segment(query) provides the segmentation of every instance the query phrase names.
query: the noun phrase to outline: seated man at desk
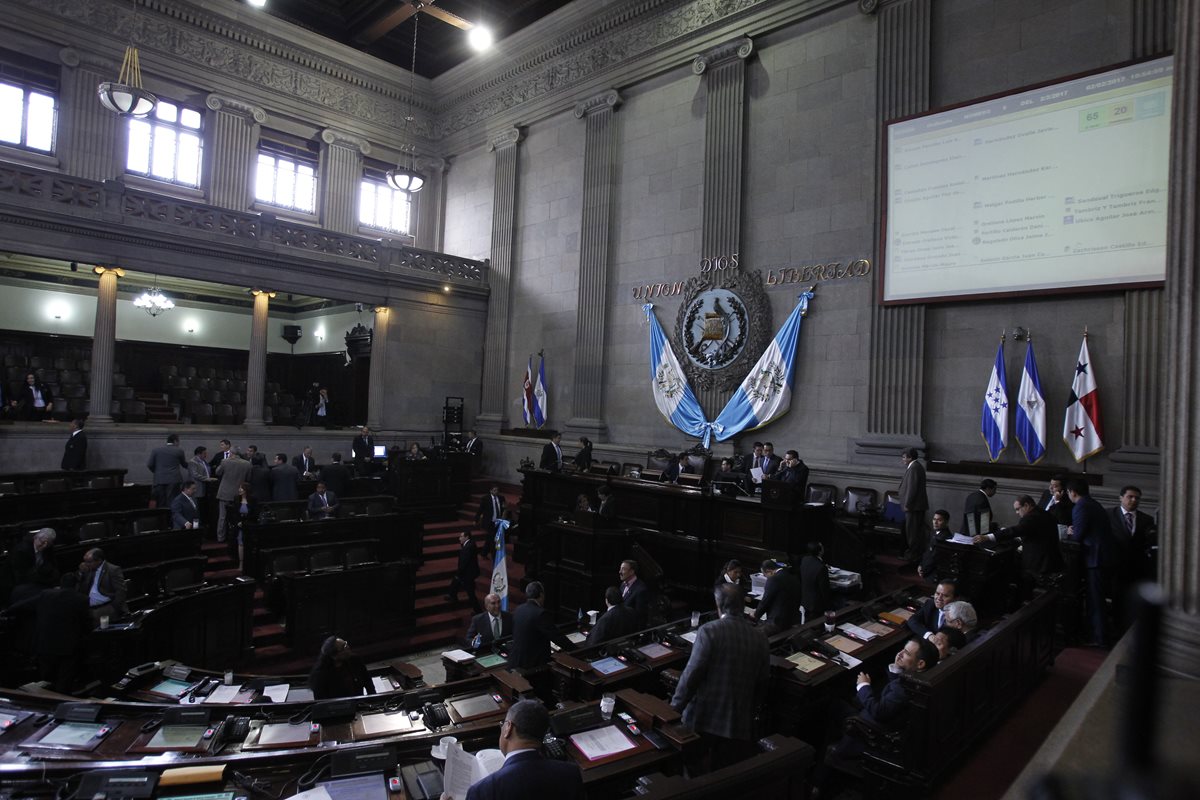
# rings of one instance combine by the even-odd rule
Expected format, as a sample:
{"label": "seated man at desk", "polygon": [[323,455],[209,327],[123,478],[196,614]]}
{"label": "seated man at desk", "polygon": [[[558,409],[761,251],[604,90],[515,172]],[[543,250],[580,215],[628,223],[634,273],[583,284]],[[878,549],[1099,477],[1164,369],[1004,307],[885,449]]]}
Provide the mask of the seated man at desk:
{"label": "seated man at desk", "polygon": [[945,605],[944,610],[944,625],[962,632],[968,643],[977,637],[978,620],[977,613],[971,603],[959,600]]}
{"label": "seated man at desk", "polygon": [[609,586],[605,592],[606,611],[601,615],[588,635],[588,643],[593,644],[622,637],[639,630],[636,612],[624,604],[620,589],[615,586]]}
{"label": "seated man at desk", "polygon": [[679,478],[681,474],[691,474],[693,471],[690,466],[687,452],[681,452],[672,463],[667,466],[662,475],[663,482],[674,484],[679,482]]}
{"label": "seated man at desk", "polygon": [[549,728],[549,713],[541,703],[533,700],[521,700],[510,707],[500,730],[499,747],[505,757],[503,767],[472,785],[466,794],[466,800],[525,800],[532,797],[554,798],[558,800],[574,800],[583,796],[582,772],[574,763],[547,759],[539,749]]}
{"label": "seated man at desk", "polygon": [[735,471],[732,459],[725,458],[720,461],[718,469],[713,473],[711,484],[715,490],[725,494],[730,494],[736,496],[748,495],[751,493],[747,486],[747,474]]}
{"label": "seated man at desk", "polygon": [[513,629],[513,616],[510,612],[501,610],[501,597],[495,593],[489,593],[484,600],[484,611],[472,617],[466,633],[466,640],[476,649],[490,646],[495,640],[512,635]]}
{"label": "seated man at desk", "polygon": [[966,646],[967,640],[963,632],[957,628],[946,626],[942,627],[927,639],[938,649],[939,661],[944,660],[954,652]]}
{"label": "seated man at desk", "polygon": [[118,618],[127,615],[128,611],[125,603],[127,592],[126,582],[121,567],[106,561],[103,551],[99,548],[93,548],[85,552],[80,568],[77,589],[79,593],[87,597],[93,620],[100,622],[102,617]]}
{"label": "seated man at desk", "polygon": [[328,490],[324,481],[319,481],[313,494],[309,496],[307,507],[309,518],[313,520],[323,520],[337,517],[340,506],[337,497],[333,492]]}
{"label": "seated man at desk", "polygon": [[926,639],[945,624],[945,607],[957,599],[957,581],[948,578],[940,581],[937,585],[932,599],[925,602],[919,610],[908,619],[906,624],[913,633]]}
{"label": "seated man at desk", "polygon": [[363,663],[354,655],[348,642],[336,636],[330,636],[323,643],[316,662],[309,675],[308,683],[315,700],[345,697],[355,697],[364,694],[375,694],[374,686]]}

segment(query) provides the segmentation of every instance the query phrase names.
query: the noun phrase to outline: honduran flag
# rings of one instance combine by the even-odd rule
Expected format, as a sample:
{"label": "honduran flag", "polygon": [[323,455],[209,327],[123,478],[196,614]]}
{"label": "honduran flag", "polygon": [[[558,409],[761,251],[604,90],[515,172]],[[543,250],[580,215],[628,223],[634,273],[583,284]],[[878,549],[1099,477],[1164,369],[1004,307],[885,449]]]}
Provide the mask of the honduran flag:
{"label": "honduran flag", "polygon": [[1016,437],[1029,464],[1036,464],[1044,457],[1046,438],[1046,412],[1045,399],[1041,388],[1032,341],[1030,337],[1019,390],[1015,424]]}
{"label": "honduran flag", "polygon": [[699,403],[691,389],[684,373],[653,311],[654,305],[649,302],[642,307],[650,326],[650,377],[654,399],[659,410],[670,423],[687,435],[703,439],[707,448],[709,442],[710,426]]}
{"label": "honduran flag", "polygon": [[499,596],[502,610],[507,611],[509,587],[506,556],[505,535],[510,523],[507,519],[501,518],[495,521],[494,544],[494,561],[491,582],[491,591]]}
{"label": "honduran flag", "polygon": [[1087,334],[1085,333],[1078,358],[1064,421],[1063,440],[1074,456],[1077,462],[1081,462],[1103,448],[1098,391],[1087,345]]}
{"label": "honduran flag", "polygon": [[799,295],[797,305],[721,412],[712,426],[720,442],[746,431],[766,425],[789,411],[798,337],[802,321],[814,293],[807,291]]}
{"label": "honduran flag", "polygon": [[995,462],[1007,447],[1008,404],[1006,372],[1002,337],[997,353],[982,406],[981,421],[981,434],[988,448],[991,462]]}
{"label": "honduran flag", "polygon": [[547,383],[545,377],[545,360],[544,355],[540,355],[540,361],[538,375],[533,390],[533,416],[537,428],[542,428],[548,416],[547,397]]}

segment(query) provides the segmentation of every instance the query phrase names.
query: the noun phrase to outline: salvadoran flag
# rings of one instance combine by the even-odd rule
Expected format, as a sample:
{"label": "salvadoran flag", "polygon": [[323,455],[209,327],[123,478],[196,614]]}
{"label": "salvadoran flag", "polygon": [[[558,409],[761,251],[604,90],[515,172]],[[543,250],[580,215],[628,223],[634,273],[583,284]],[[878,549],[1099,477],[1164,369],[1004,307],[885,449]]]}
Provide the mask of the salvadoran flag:
{"label": "salvadoran flag", "polygon": [[507,571],[505,540],[505,534],[510,524],[509,520],[502,518],[495,521],[494,544],[494,560],[490,591],[499,596],[502,610],[508,611],[508,599],[509,585]]}
{"label": "salvadoran flag", "polygon": [[538,374],[533,391],[533,414],[536,427],[542,428],[548,416],[548,401],[545,374],[545,362],[544,355],[541,355]]}
{"label": "salvadoran flag", "polygon": [[807,291],[799,295],[798,303],[757,362],[735,392],[712,425],[718,441],[723,441],[745,431],[764,426],[789,411],[797,343],[801,324],[814,293]]}
{"label": "salvadoran flag", "polygon": [[1103,448],[1098,391],[1087,345],[1087,337],[1085,333],[1078,358],[1064,421],[1063,439],[1077,461],[1081,462]]}
{"label": "salvadoran flag", "polygon": [[1015,424],[1016,437],[1029,464],[1036,464],[1044,457],[1046,438],[1046,411],[1045,400],[1040,383],[1032,341],[1030,338],[1019,390]]}
{"label": "salvadoran flag", "polygon": [[670,423],[687,435],[702,439],[706,448],[709,443],[711,428],[661,327],[653,312],[654,304],[648,303],[642,307],[650,326],[650,377],[654,399],[659,410]]}
{"label": "salvadoran flag", "polygon": [[534,418],[533,408],[535,403],[533,391],[532,357],[530,355],[523,381],[522,403],[524,423],[528,427]]}
{"label": "salvadoran flag", "polygon": [[1002,337],[997,353],[982,406],[981,421],[981,434],[988,448],[990,459],[994,463],[1007,447],[1008,433],[1008,398],[1006,386],[1007,382]]}

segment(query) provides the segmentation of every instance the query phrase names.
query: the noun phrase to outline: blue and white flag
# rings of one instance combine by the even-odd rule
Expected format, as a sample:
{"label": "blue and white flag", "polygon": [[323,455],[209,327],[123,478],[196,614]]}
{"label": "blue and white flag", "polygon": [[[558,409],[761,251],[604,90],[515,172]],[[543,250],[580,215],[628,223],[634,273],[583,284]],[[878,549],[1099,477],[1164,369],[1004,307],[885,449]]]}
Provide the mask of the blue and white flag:
{"label": "blue and white flag", "polygon": [[1029,464],[1036,464],[1044,457],[1046,437],[1046,411],[1045,400],[1040,383],[1032,341],[1030,338],[1018,395],[1018,406],[1016,411],[1015,428],[1016,437]]}
{"label": "blue and white flag", "polygon": [[547,383],[545,377],[545,357],[541,354],[538,375],[533,391],[533,413],[535,424],[538,429],[543,427],[548,416],[548,400]]}
{"label": "blue and white flag", "polygon": [[655,403],[662,414],[673,425],[687,435],[702,439],[705,447],[709,446],[711,428],[698,401],[691,389],[684,373],[653,311],[653,304],[647,303],[642,307],[650,326],[650,376]]}
{"label": "blue and white flag", "polygon": [[1008,401],[1006,386],[1007,382],[1002,338],[997,353],[982,406],[981,423],[981,434],[988,448],[991,462],[995,462],[1007,447]]}
{"label": "blue and white flag", "polygon": [[507,571],[505,536],[506,531],[510,525],[509,520],[501,518],[495,521],[494,544],[494,562],[491,580],[491,592],[499,596],[502,610],[508,611],[508,601],[509,585]]}
{"label": "blue and white flag", "polygon": [[766,425],[789,411],[797,345],[801,323],[813,294],[807,291],[799,295],[797,305],[755,365],[732,396],[712,426],[720,442],[746,431]]}

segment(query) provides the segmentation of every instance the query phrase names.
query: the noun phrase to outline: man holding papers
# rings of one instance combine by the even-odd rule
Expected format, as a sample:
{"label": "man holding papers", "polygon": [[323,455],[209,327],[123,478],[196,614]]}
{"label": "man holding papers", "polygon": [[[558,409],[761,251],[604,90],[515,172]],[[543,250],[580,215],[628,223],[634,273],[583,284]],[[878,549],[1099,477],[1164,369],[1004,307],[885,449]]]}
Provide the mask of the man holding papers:
{"label": "man holding papers", "polygon": [[743,595],[734,583],[719,588],[714,592],[719,618],[700,627],[687,664],[680,678],[670,706],[682,713],[683,723],[698,733],[712,754],[711,769],[717,769],[750,754],[755,734],[754,717],[769,677],[769,645],[766,636],[745,618]]}
{"label": "man holding papers", "polygon": [[[503,767],[475,782],[466,793],[465,800],[523,800],[540,797],[561,800],[572,800],[583,796],[582,775],[578,767],[571,763],[548,759],[538,750],[549,727],[549,713],[543,705],[533,700],[523,700],[510,707],[500,731],[499,748],[504,755]],[[449,791],[443,797],[461,800],[460,796]]]}

